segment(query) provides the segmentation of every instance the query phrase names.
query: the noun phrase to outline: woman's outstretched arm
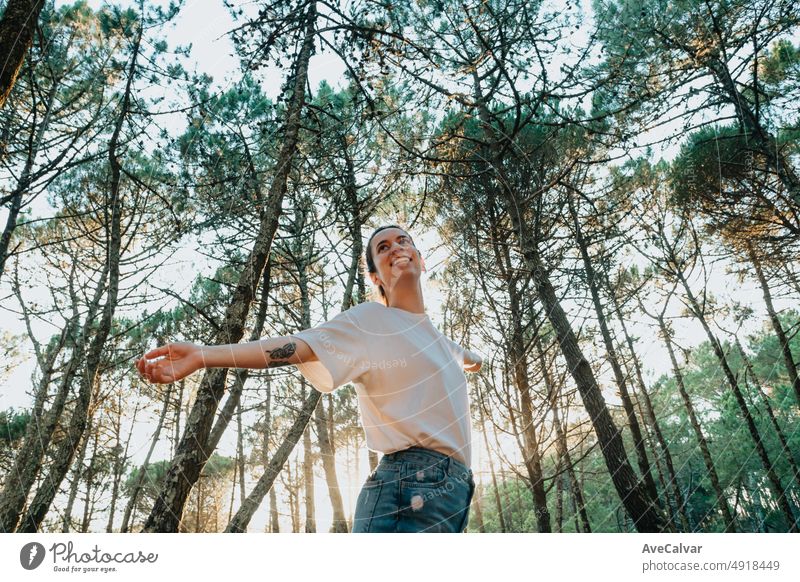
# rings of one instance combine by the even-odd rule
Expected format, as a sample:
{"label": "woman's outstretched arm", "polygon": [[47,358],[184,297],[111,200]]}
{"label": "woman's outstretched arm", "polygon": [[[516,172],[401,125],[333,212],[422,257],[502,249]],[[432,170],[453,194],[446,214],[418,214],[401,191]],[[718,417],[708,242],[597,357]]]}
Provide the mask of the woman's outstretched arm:
{"label": "woman's outstretched arm", "polygon": [[250,368],[259,369],[277,367],[318,360],[315,353],[304,341],[290,336],[282,336],[243,343],[208,346],[184,342],[170,343],[150,351],[137,361],[136,366],[142,376],[153,383],[169,383],[177,381],[202,368]]}

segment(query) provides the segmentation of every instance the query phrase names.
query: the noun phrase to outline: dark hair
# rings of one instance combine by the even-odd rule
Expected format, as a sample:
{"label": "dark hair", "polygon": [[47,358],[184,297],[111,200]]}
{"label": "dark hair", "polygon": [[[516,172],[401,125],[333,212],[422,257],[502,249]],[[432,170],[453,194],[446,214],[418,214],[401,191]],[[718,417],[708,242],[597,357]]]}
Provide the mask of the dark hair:
{"label": "dark hair", "polygon": [[[413,239],[406,229],[396,224],[392,224],[388,225],[384,225],[377,228],[373,231],[368,240],[365,253],[366,265],[368,273],[375,273],[377,270],[373,256],[371,243],[375,236],[381,231],[392,228],[396,228],[405,232],[409,237],[413,243]],[[379,285],[379,292],[382,299],[387,300],[386,295],[382,285]],[[420,251],[417,252],[421,255]]]}

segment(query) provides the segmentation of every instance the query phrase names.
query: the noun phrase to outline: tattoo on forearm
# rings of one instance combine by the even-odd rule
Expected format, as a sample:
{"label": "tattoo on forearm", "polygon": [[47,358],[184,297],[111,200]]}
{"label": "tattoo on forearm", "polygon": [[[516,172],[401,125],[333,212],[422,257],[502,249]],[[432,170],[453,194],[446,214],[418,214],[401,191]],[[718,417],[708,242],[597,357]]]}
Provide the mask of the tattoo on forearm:
{"label": "tattoo on forearm", "polygon": [[290,342],[281,347],[270,350],[265,350],[265,351],[269,357],[269,361],[267,365],[269,368],[285,366],[291,364],[287,360],[293,355],[295,354],[296,348],[296,343]]}

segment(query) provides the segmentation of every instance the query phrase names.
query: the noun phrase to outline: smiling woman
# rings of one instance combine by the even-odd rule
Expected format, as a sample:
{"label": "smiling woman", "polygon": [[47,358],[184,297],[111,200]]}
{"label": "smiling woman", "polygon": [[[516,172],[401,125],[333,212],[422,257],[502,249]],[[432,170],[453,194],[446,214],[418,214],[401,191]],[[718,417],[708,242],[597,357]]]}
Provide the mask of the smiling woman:
{"label": "smiling woman", "polygon": [[464,371],[478,372],[482,359],[441,333],[426,314],[419,275],[425,271],[424,259],[409,234],[396,224],[377,228],[368,239],[365,258],[367,272],[378,291],[382,302],[367,302],[356,306],[315,327],[290,335],[241,344],[202,346],[186,343],[171,343],[147,353],[136,363],[141,375],[153,382],[174,382],[199,369],[216,367],[265,368],[292,365],[319,391],[326,393],[351,382],[355,387],[368,448],[385,453],[376,469],[369,477],[358,496],[353,525],[353,532],[464,532],[475,486],[471,469],[471,435],[469,399]]}

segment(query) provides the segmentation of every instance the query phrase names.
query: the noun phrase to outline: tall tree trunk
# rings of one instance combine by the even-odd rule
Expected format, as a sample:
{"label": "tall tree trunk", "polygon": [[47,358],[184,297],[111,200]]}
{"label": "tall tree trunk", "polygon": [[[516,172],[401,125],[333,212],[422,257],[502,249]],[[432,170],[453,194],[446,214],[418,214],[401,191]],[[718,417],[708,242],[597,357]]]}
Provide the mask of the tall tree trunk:
{"label": "tall tree trunk", "polygon": [[[690,531],[688,520],[685,510],[686,502],[682,495],[678,481],[671,453],[656,416],[650,396],[645,385],[640,362],[623,316],[621,307],[615,293],[606,277],[605,281],[614,305],[614,309],[621,327],[632,360],[639,391],[643,398],[646,417],[659,445],[667,470],[669,482],[665,488],[665,494],[671,487],[676,506],[676,510],[681,521],[681,525],[685,531]],[[671,517],[674,523],[674,516]]]}
{"label": "tall tree trunk", "polygon": [[796,400],[800,406],[800,378],[797,367],[791,351],[790,344],[773,304],[771,292],[762,268],[761,263],[751,241],[747,240],[746,245],[749,258],[754,267],[762,292],[772,326],[780,345],[788,376],[794,390]]}
{"label": "tall tree trunk", "polygon": [[92,431],[90,426],[84,441],[88,440],[89,435],[93,435],[93,448],[89,463],[86,472],[86,489],[84,499],[84,513],[80,531],[84,533],[88,532],[90,527],[92,512],[92,494],[94,486],[93,479],[94,481],[95,470],[98,448],[98,431]]}
{"label": "tall tree trunk", "polygon": [[487,453],[487,459],[489,463],[493,492],[501,533],[505,533],[508,531],[503,513],[503,509],[499,493],[499,489],[496,474],[489,444],[484,412],[482,404],[482,400],[479,396],[478,406],[480,421],[480,425],[479,430],[483,436],[485,446]]}
{"label": "tall tree trunk", "polygon": [[576,240],[583,262],[587,285],[589,289],[609,362],[611,366],[630,428],[637,457],[639,469],[650,497],[654,500],[659,500],[657,489],[651,471],[643,436],[627,386],[624,374],[607,324],[605,312],[600,295],[599,286],[593,264],[589,255],[587,243],[583,235],[577,211],[575,207],[572,194],[568,193],[568,206],[572,217]]}
{"label": "tall tree trunk", "polygon": [[563,523],[564,511],[563,507],[564,503],[564,477],[562,471],[564,461],[562,455],[557,455],[558,460],[556,465],[555,474],[556,496],[556,533],[563,533]]}
{"label": "tall tree trunk", "polygon": [[103,312],[86,354],[86,365],[79,389],[77,400],[67,431],[67,437],[57,451],[47,479],[37,492],[22,525],[18,531],[31,532],[37,531],[47,512],[73,460],[76,450],[75,443],[79,442],[86,428],[93,390],[99,383],[99,369],[105,342],[110,332],[119,289],[121,238],[121,168],[117,150],[122,127],[127,117],[132,91],[132,87],[142,35],[141,26],[134,44],[120,111],[109,144],[109,165],[111,170],[109,199],[110,211],[110,222],[107,226],[107,254],[105,268],[108,278],[108,287]]}
{"label": "tall tree trunk", "polygon": [[561,422],[558,402],[559,394],[548,367],[540,336],[535,334],[533,340],[548,395],[548,399],[553,418],[553,425],[556,432],[556,446],[558,454],[563,461],[570,486],[571,494],[579,513],[584,533],[591,533],[591,528],[586,508],[586,504],[582,489],[576,477],[574,466],[569,450],[565,432]]}
{"label": "tall tree trunk", "polygon": [[704,313],[697,301],[682,272],[677,271],[677,276],[684,289],[694,316],[701,324],[706,334],[713,351],[718,360],[737,403],[765,470],[777,503],[789,524],[789,532],[798,532],[798,525],[787,500],[784,488],[770,458],[754,420],[748,408],[738,382],[729,364],[719,341],[711,330],[705,318]]}
{"label": "tall tree trunk", "polygon": [[479,533],[486,533],[482,509],[483,487],[479,481],[476,485],[475,493],[471,505],[471,515],[474,515],[474,523]]}
{"label": "tall tree trunk", "polygon": [[[512,275],[511,263],[508,245],[498,245],[498,239],[493,236],[493,245],[506,285],[506,291],[509,298],[511,334],[509,344],[513,382],[520,399],[520,408],[523,425],[517,435],[521,432],[523,439],[522,450],[524,464],[528,473],[537,522],[537,528],[540,533],[551,533],[550,513],[548,508],[536,428],[533,418],[533,405],[530,393],[531,389],[528,374],[525,341],[522,325],[522,310],[520,306],[521,299],[517,285],[517,278]],[[513,413],[509,402],[509,413]]]}
{"label": "tall tree trunk", "polygon": [[760,397],[761,401],[779,440],[784,457],[789,464],[796,484],[800,485],[800,472],[797,464],[794,459],[793,452],[789,445],[788,440],[783,430],[778,422],[772,407],[752,366],[750,359],[746,354],[737,336],[734,336],[736,345],[739,351],[746,369],[747,373]]}
{"label": "tall tree trunk", "polygon": [[[218,344],[238,343],[243,336],[246,318],[269,254],[277,227],[291,163],[297,147],[302,112],[305,103],[308,66],[313,49],[316,18],[316,5],[313,1],[309,6],[303,43],[296,62],[291,99],[287,109],[286,128],[274,178],[269,190],[268,201],[261,217],[259,229],[254,245],[227,308],[221,331],[216,339]],[[165,482],[145,525],[145,532],[172,532],[177,531],[185,503],[191,489],[212,451],[208,447],[208,439],[215,412],[225,390],[226,369],[210,369],[204,374],[177,453],[165,477]],[[315,404],[318,397],[312,394],[310,398]]]}
{"label": "tall tree trunk", "polygon": [[[246,495],[245,482],[245,456],[243,440],[243,432],[241,401],[237,407],[237,462],[236,467],[238,471],[240,492],[240,498],[244,499]],[[232,516],[232,509],[229,518]]]}
{"label": "tall tree trunk", "polygon": [[319,443],[326,480],[333,510],[333,522],[331,528],[331,533],[347,533],[348,530],[341,493],[336,472],[331,435],[328,431],[323,402],[316,408],[316,414],[315,418]]}
{"label": "tall tree trunk", "polygon": [[[269,463],[270,455],[270,441],[272,434],[272,415],[271,411],[272,391],[272,384],[269,375],[266,379],[266,387],[267,391],[266,400],[264,426],[262,448],[262,460],[265,471]],[[269,533],[279,533],[280,529],[278,517],[277,504],[277,498],[274,486],[269,488],[269,516],[267,525]],[[242,499],[246,499],[243,495]]]}
{"label": "tall tree trunk", "polygon": [[72,479],[70,485],[68,500],[63,512],[62,523],[62,533],[69,533],[73,527],[72,523],[73,519],[72,514],[75,501],[77,497],[80,484],[85,472],[83,464],[85,460],[88,443],[88,438],[84,437],[81,441],[72,472]]}
{"label": "tall tree trunk", "polygon": [[144,484],[151,457],[158,442],[166,417],[170,404],[170,399],[175,383],[168,384],[167,392],[163,399],[163,403],[162,408],[156,428],[151,440],[151,443],[145,458],[139,470],[136,481],[131,493],[125,509],[122,523],[120,527],[120,533],[125,533],[129,531],[132,514],[135,507],[140,492]]}
{"label": "tall tree trunk", "polygon": [[[311,426],[308,424],[303,432],[303,470],[304,498],[305,518],[304,529],[305,533],[316,533],[316,512],[314,491],[313,454],[311,436]],[[307,394],[305,378],[301,378],[302,393],[302,400],[306,400]],[[312,387],[312,392],[315,391]]]}
{"label": "tall tree trunk", "polygon": [[271,487],[269,495],[269,516],[270,533],[280,533],[279,517],[277,507],[277,498],[275,488]]}
{"label": "tall tree trunk", "polygon": [[487,103],[482,93],[477,72],[473,72],[475,101],[478,108],[478,112],[491,153],[487,157],[499,184],[498,191],[502,197],[517,237],[517,242],[526,267],[531,272],[538,297],[558,338],[560,346],[592,422],[614,486],[636,529],[641,532],[657,532],[665,530],[665,523],[657,505],[657,500],[651,497],[646,488],[641,486],[629,462],[621,434],[613,421],[591,367],[581,351],[578,341],[556,294],[539,254],[538,245],[530,231],[530,227],[520,214],[520,205],[515,192],[511,190],[500,160],[494,158],[501,153],[499,145],[504,139],[495,135]]}
{"label": "tall tree trunk", "polygon": [[15,83],[25,58],[32,44],[40,13],[45,3],[44,0],[8,0],[0,24],[0,108],[3,107]]}
{"label": "tall tree trunk", "polygon": [[180,443],[181,427],[181,416],[183,411],[183,407],[185,387],[185,379],[183,379],[178,383],[179,389],[175,405],[174,429],[172,443],[173,441],[173,449],[172,454],[173,456],[177,455],[178,448]]}
{"label": "tall tree trunk", "polygon": [[713,488],[716,496],[716,503],[723,516],[725,523],[725,533],[737,531],[734,515],[729,506],[718,476],[713,459],[710,453],[707,440],[703,433],[702,428],[685,385],[683,374],[679,366],[673,347],[671,331],[667,328],[663,313],[656,316],[661,333],[668,351],[677,386],[696,438]]}

